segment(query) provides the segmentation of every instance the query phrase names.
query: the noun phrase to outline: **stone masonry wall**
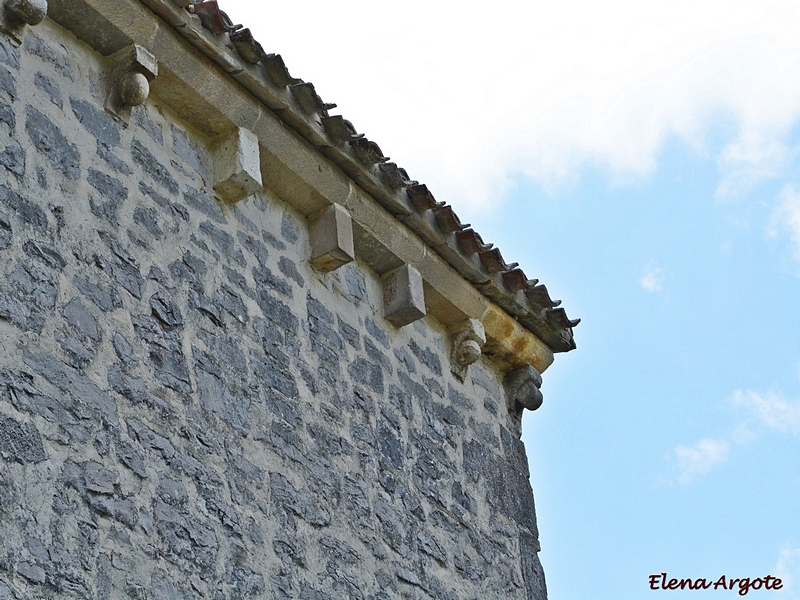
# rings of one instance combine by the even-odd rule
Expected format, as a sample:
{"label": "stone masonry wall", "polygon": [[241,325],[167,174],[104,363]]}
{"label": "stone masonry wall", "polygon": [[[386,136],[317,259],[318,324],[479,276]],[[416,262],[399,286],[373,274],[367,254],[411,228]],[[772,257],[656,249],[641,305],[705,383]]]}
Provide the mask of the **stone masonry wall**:
{"label": "stone masonry wall", "polygon": [[154,99],[134,110],[130,125],[115,120],[104,110],[99,57],[50,21],[28,31],[20,48],[0,38],[0,600],[49,598],[134,599],[342,598],[545,599],[533,502],[517,416],[508,414],[500,374],[482,358],[462,384],[450,375],[446,331],[430,317],[398,331],[382,318],[380,285],[373,274],[357,262],[326,275],[310,269],[306,223],[266,191],[232,207],[219,204],[210,187],[211,156],[206,143]]}

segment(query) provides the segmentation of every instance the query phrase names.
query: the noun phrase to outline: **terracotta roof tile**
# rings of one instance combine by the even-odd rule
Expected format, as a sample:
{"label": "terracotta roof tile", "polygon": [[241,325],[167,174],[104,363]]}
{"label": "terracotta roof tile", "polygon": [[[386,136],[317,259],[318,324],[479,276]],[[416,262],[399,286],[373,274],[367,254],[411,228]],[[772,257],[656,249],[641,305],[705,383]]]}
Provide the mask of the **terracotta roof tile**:
{"label": "terracotta roof tile", "polygon": [[[397,216],[426,241],[445,238],[445,242],[431,245],[459,273],[541,339],[555,352],[564,352],[576,348],[572,330],[581,320],[570,320],[558,301],[552,300],[546,287],[534,279],[528,279],[516,263],[506,263],[498,248],[484,242],[479,234],[461,221],[451,206],[436,200],[426,186],[411,179],[405,170],[389,160],[376,143],[357,131],[351,122],[338,115],[328,114],[336,105],[322,100],[311,83],[292,77],[280,55],[266,53],[249,29],[234,24],[214,0],[198,3],[191,0],[174,0],[174,4],[197,16],[201,26],[216,36],[219,45],[234,49],[245,65],[263,65],[263,86],[277,88],[268,91],[285,99],[287,91],[294,99],[287,110],[277,111],[278,116],[310,142],[321,149],[335,148],[337,152],[325,151],[326,155],[393,214]],[[196,33],[184,26],[175,28],[199,49],[208,54],[208,45],[199,43]],[[141,0],[150,7],[171,0]],[[433,219],[424,218],[428,210],[434,215]],[[219,56],[209,56],[219,63]],[[423,218],[409,219],[415,214]],[[306,114],[296,114],[297,109]]]}

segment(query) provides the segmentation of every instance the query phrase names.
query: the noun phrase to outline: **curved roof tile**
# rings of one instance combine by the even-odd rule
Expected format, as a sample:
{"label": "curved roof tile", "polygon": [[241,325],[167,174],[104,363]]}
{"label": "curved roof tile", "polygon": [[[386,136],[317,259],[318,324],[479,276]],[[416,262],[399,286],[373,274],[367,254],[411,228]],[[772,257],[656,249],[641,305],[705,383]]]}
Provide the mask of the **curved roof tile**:
{"label": "curved roof tile", "polygon": [[[198,17],[201,26],[216,36],[220,45],[235,49],[242,62],[249,65],[262,64],[266,75],[262,85],[288,89],[300,109],[314,118],[318,131],[309,132],[308,128],[297,124],[303,123],[303,115],[292,115],[293,109],[278,111],[278,116],[314,145],[318,146],[321,138],[341,152],[325,154],[360,185],[372,192],[376,200],[393,214],[405,217],[416,214],[423,217],[419,219],[402,218],[404,222],[425,240],[437,238],[436,232],[423,230],[435,225],[447,243],[432,246],[452,267],[548,345],[555,352],[565,352],[575,348],[573,329],[581,320],[570,320],[560,302],[552,300],[546,287],[534,279],[528,279],[516,263],[505,263],[499,250],[492,245],[484,243],[480,235],[467,224],[463,224],[450,205],[436,200],[425,184],[411,180],[406,171],[385,157],[379,146],[357,131],[351,122],[338,115],[331,116],[327,113],[337,105],[322,101],[311,83],[292,77],[280,55],[266,53],[260,43],[254,39],[250,30],[234,23],[219,7],[218,1],[177,0],[174,4]],[[191,42],[198,38],[183,30],[183,35]],[[426,211],[432,211],[434,220],[423,218]],[[194,43],[202,51],[207,52],[205,45]],[[149,5],[158,0],[141,0]]]}

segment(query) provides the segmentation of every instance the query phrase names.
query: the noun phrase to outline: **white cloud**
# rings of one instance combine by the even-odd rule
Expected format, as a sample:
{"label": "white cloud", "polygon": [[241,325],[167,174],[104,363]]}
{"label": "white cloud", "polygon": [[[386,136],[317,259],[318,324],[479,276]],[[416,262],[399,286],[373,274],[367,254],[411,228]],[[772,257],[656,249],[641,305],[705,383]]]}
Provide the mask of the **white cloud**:
{"label": "white cloud", "polygon": [[780,550],[779,558],[777,563],[771,574],[781,579],[784,587],[778,592],[780,598],[784,599],[788,596],[796,599],[800,598],[797,587],[798,582],[800,582],[800,548],[793,548],[791,544],[785,544]]}
{"label": "white cloud", "polygon": [[789,401],[780,393],[760,393],[737,390],[730,396],[730,402],[734,405],[744,408],[748,416],[746,420],[737,424],[733,429],[727,439],[704,439],[692,446],[680,445],[675,448],[674,453],[679,471],[678,482],[685,484],[691,482],[695,477],[707,473],[715,466],[727,460],[730,448],[730,442],[740,445],[748,444],[756,440],[764,427],[784,433],[800,433],[800,401]]}
{"label": "white cloud", "polygon": [[[685,484],[691,482],[694,478],[708,472],[717,465],[726,461],[729,455],[730,444],[744,445],[756,441],[765,428],[784,433],[800,433],[800,400],[787,400],[782,393],[761,393],[737,390],[730,396],[729,401],[732,405],[743,408],[747,417],[739,422],[725,439],[704,439],[692,446],[680,445],[673,450],[679,471],[678,482]],[[800,567],[800,558],[796,564]]]}
{"label": "white cloud", "polygon": [[743,195],[758,183],[778,176],[787,166],[791,157],[790,149],[776,132],[766,135],[762,132],[748,132],[725,146],[717,160],[722,177],[716,191],[718,199]]}
{"label": "white cloud", "polygon": [[771,393],[761,394],[750,391],[736,391],[732,396],[732,402],[736,405],[743,407],[747,410],[757,419],[758,423],[771,429],[786,433],[800,433],[800,401],[788,401],[781,393]]}
{"label": "white cloud", "polygon": [[643,289],[651,293],[655,293],[663,290],[663,286],[665,278],[665,270],[654,263],[650,263],[646,268],[639,282]]}
{"label": "white cloud", "polygon": [[800,115],[800,38],[796,33],[800,5],[791,0],[748,2],[675,0],[667,5],[618,0],[600,3],[581,0],[541,3],[496,0],[489,11],[427,0],[408,0],[401,8],[360,0],[334,5],[320,0],[264,5],[243,0],[225,0],[220,4],[237,21],[251,27],[267,52],[282,53],[293,75],[312,81],[324,100],[338,103],[342,114],[375,141],[414,178],[427,182],[437,197],[456,204],[489,207],[504,195],[512,176],[520,173],[549,186],[572,180],[584,165],[599,166],[622,178],[648,174],[655,166],[664,141],[674,136],[704,153],[708,136],[722,123],[726,130],[725,146],[717,157],[722,179],[717,193],[722,196],[740,193],[759,181],[776,175],[792,154],[785,139]]}
{"label": "white cloud", "polygon": [[729,446],[727,441],[707,438],[700,441],[693,446],[679,445],[674,451],[680,473],[678,479],[679,483],[687,484],[697,476],[707,473],[715,466],[722,463],[728,458]]}
{"label": "white cloud", "polygon": [[733,430],[730,437],[733,442],[739,445],[743,445],[754,441],[758,438],[758,434],[747,424],[740,422]]}
{"label": "white cloud", "polygon": [[776,238],[785,232],[789,235],[791,242],[791,253],[793,260],[800,262],[800,193],[796,192],[792,186],[785,186],[779,195],[778,203],[771,214],[766,230],[768,238]]}

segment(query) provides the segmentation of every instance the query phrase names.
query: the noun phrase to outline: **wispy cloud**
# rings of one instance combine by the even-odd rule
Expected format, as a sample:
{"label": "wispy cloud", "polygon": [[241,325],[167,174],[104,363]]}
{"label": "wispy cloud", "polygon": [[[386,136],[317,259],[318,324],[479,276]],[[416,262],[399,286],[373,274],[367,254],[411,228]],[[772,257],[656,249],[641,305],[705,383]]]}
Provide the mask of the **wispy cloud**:
{"label": "wispy cloud", "polygon": [[724,198],[741,196],[747,193],[758,183],[778,176],[788,166],[791,156],[790,148],[776,135],[766,136],[762,131],[751,135],[743,135],[723,149],[717,160],[718,167],[722,177],[716,191],[717,198]]}
{"label": "wispy cloud", "polygon": [[762,394],[750,391],[735,391],[731,398],[732,404],[745,408],[758,423],[770,429],[786,433],[800,433],[800,401],[787,400],[782,394],[773,392]]}
{"label": "wispy cloud", "polygon": [[642,288],[651,293],[655,293],[663,290],[663,285],[665,280],[666,274],[665,270],[657,265],[658,264],[652,262],[646,266],[643,274],[639,281]]}
{"label": "wispy cloud", "polygon": [[680,445],[675,448],[673,456],[677,463],[679,472],[678,481],[683,484],[689,483],[699,476],[709,472],[716,466],[726,461],[730,455],[731,444],[744,445],[755,441],[765,429],[784,433],[795,434],[800,433],[800,400],[789,400],[782,393],[774,392],[762,393],[738,390],[729,397],[729,404],[743,409],[745,417],[732,430],[729,436],[715,439],[706,438],[693,445]]}
{"label": "wispy cloud", "polygon": [[729,453],[729,444],[726,440],[705,438],[693,446],[679,445],[674,451],[680,473],[678,481],[683,484],[689,483],[696,477],[708,472],[717,465],[727,460]]}
{"label": "wispy cloud", "polygon": [[779,593],[779,598],[791,598],[796,599],[800,598],[797,587],[798,581],[800,581],[800,548],[795,548],[790,544],[785,544],[780,550],[779,558],[777,563],[773,570],[772,574],[782,580],[783,586]]}
{"label": "wispy cloud", "polygon": [[[323,99],[337,102],[343,113],[414,177],[426,182],[438,198],[492,210],[508,189],[511,178],[521,174],[549,186],[571,181],[584,165],[597,166],[623,179],[649,174],[656,167],[665,141],[676,138],[703,153],[716,126],[723,122],[727,134],[717,158],[721,176],[720,195],[735,193],[780,171],[786,161],[788,133],[800,116],[800,37],[795,33],[800,10],[793,0],[729,3],[722,12],[717,3],[674,0],[667,11],[653,10],[650,4],[623,0],[600,3],[583,0],[521,4],[512,0],[498,0],[491,11],[451,11],[445,3],[409,0],[403,10],[418,17],[411,29],[403,19],[392,19],[367,0],[353,0],[349,11],[331,12],[325,1],[271,4],[268,9],[247,0],[225,0],[233,21],[247,23],[270,51],[283,54],[292,73],[314,82]],[[335,51],[321,53],[308,39],[321,38],[338,29],[362,32],[357,36],[338,36]],[[303,20],[305,36],[273,24]],[[309,10],[326,18],[305,19]],[[474,40],[483,40],[477,52]]]}
{"label": "wispy cloud", "polygon": [[777,238],[784,234],[789,234],[791,246],[791,255],[794,261],[800,262],[800,194],[790,185],[783,188],[779,196],[778,203],[772,212],[766,230],[766,235],[770,238]]}

